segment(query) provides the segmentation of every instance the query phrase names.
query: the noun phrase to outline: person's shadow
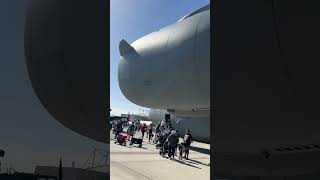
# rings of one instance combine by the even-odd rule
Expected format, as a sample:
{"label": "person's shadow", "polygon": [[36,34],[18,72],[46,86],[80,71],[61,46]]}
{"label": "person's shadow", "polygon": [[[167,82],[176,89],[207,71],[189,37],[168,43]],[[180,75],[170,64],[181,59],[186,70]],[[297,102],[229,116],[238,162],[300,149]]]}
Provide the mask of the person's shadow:
{"label": "person's shadow", "polygon": [[208,164],[206,164],[202,162],[192,159],[187,159],[189,160],[185,160],[190,163],[192,163],[190,162],[197,164],[206,165],[204,166],[209,166],[210,168],[210,165]]}
{"label": "person's shadow", "polygon": [[186,163],[186,161],[179,160],[175,159],[170,159],[178,163],[192,167],[199,169],[203,169],[201,168],[196,166],[188,163]]}

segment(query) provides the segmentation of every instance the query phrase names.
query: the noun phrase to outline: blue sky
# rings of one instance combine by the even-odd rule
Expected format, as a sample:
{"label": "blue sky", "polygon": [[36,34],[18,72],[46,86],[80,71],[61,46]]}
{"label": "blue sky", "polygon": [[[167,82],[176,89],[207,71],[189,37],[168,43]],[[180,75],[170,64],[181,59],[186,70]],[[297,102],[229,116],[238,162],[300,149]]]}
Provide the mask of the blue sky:
{"label": "blue sky", "polygon": [[173,23],[177,21],[185,15],[199,8],[209,4],[210,0],[143,0],[111,0],[110,3],[110,66],[110,98],[111,114],[115,115],[119,115],[122,113],[138,113],[143,111],[147,113],[147,109],[136,105],[127,100],[122,94],[118,84],[117,73],[119,57],[118,45],[121,39],[124,39],[130,43],[143,36]]}

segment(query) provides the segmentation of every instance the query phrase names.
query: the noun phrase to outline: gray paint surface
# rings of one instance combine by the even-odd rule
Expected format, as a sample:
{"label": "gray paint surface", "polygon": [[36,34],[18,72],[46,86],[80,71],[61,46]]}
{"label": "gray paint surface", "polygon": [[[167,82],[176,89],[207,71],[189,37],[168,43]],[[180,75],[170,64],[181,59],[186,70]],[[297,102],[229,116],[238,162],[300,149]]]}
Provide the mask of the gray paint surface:
{"label": "gray paint surface", "polygon": [[26,9],[26,0],[1,0],[0,5],[0,94],[0,148],[6,151],[5,157],[0,159],[3,170],[11,165],[16,170],[22,172],[34,172],[36,165],[58,166],[60,155],[62,159],[63,166],[71,166],[71,162],[75,161],[76,167],[81,167],[92,151],[94,147],[107,149],[106,144],[97,142],[73,132],[62,125],[51,116],[41,104],[33,90],[28,76],[25,62],[24,43],[24,32]]}
{"label": "gray paint surface", "polygon": [[[209,51],[210,47],[210,11],[206,10],[166,27],[142,37],[131,44],[131,48],[125,49],[135,49],[122,54],[120,58],[118,73],[118,79],[120,88],[125,97],[132,102],[141,106],[158,109],[165,109],[190,110],[198,108],[208,108],[210,105],[210,79],[209,75],[210,71],[210,55]],[[124,52],[123,42],[119,44],[120,52]]]}
{"label": "gray paint surface", "polygon": [[[191,131],[195,140],[208,143],[210,140],[210,118],[209,114],[210,108],[210,55],[209,51],[210,47],[210,7],[206,6],[196,13],[192,13],[179,20],[178,22],[151,33],[137,40],[130,45],[126,41],[122,40],[119,45],[120,55],[121,53],[118,72],[118,76],[120,88],[123,94],[132,102],[139,105],[155,109],[170,109],[172,115],[178,115],[173,118],[173,125],[183,135],[188,127]],[[162,120],[166,111],[151,110],[149,116],[153,122],[157,122]],[[205,111],[199,110],[205,108]]]}
{"label": "gray paint surface", "polygon": [[[319,145],[320,141],[319,120],[319,71],[319,46],[320,14],[318,10],[319,5],[315,2],[309,2],[282,0],[278,1],[250,0],[239,1],[235,0],[227,0],[216,4],[216,13],[213,18],[215,24],[214,35],[214,86],[214,119],[212,129],[215,140],[215,173],[223,172],[229,174],[258,175],[293,175],[320,171],[318,164],[320,151],[315,145]],[[312,149],[303,148],[299,150],[297,148],[306,145]],[[268,152],[272,155],[267,159],[264,152]],[[288,148],[279,152],[277,149]]]}
{"label": "gray paint surface", "polygon": [[26,62],[29,76],[35,92],[43,105],[55,119],[70,129],[83,135],[94,139],[98,141],[106,143],[109,135],[107,132],[107,119],[109,112],[108,102],[109,97],[107,84],[108,80],[106,53],[108,44],[107,23],[109,19],[106,11],[107,1],[101,0],[88,3],[86,0],[80,0],[76,2],[71,0],[49,0],[45,1],[37,0],[29,0],[26,17],[25,36],[25,46]]}
{"label": "gray paint surface", "polygon": [[[171,122],[174,129],[177,129],[180,137],[183,137],[186,132],[187,129],[189,129],[193,137],[193,140],[199,142],[210,143],[210,118],[209,116],[197,117],[175,116],[175,114],[174,113],[170,113]],[[150,109],[149,116],[148,116],[155,125],[165,119],[165,114],[169,113],[165,110]]]}

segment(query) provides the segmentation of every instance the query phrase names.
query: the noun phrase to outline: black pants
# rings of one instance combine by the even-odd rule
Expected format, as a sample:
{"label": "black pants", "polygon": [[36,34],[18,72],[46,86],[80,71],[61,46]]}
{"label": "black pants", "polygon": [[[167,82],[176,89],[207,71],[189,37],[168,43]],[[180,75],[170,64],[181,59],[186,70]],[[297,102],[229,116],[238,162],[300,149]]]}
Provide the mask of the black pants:
{"label": "black pants", "polygon": [[172,156],[174,158],[175,147],[173,146],[169,146],[169,151],[168,156],[171,157]]}
{"label": "black pants", "polygon": [[187,160],[189,156],[189,150],[190,146],[185,146],[185,154],[184,156]]}
{"label": "black pants", "polygon": [[115,134],[115,138],[116,140],[119,135],[121,133],[118,131],[116,131]]}

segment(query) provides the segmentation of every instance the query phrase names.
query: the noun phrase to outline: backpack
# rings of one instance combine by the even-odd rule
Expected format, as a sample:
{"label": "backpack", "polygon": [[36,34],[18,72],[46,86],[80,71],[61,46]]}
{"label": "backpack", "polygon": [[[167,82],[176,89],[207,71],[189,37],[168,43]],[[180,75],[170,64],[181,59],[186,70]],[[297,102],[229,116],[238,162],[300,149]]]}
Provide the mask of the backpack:
{"label": "backpack", "polygon": [[192,138],[191,134],[185,134],[184,139],[186,145],[189,146],[191,144],[191,140]]}

